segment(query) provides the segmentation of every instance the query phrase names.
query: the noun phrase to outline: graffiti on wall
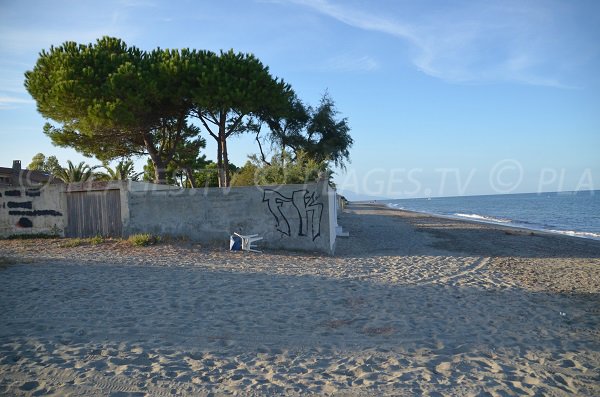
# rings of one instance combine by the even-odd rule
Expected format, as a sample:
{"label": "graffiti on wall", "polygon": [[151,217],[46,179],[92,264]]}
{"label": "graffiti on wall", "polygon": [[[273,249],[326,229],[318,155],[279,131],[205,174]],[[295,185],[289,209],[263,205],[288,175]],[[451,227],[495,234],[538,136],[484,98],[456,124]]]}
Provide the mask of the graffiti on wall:
{"label": "graffiti on wall", "polygon": [[[14,201],[15,198],[22,197],[24,193],[19,190],[8,190],[4,192],[5,200],[0,200],[0,209],[8,209],[8,215],[11,216],[19,217],[14,224],[17,228],[33,228],[33,222],[30,217],[51,216],[58,217],[64,215],[60,212],[55,210],[47,209],[40,210],[34,209],[34,205],[33,201]],[[41,192],[37,189],[29,189],[24,192],[25,197],[39,197]],[[2,197],[1,192],[0,197]]]}
{"label": "graffiti on wall", "polygon": [[320,197],[315,193],[305,189],[293,191],[289,197],[271,189],[264,189],[263,202],[265,202],[276,223],[276,228],[282,235],[289,236],[305,236],[314,240],[321,236],[321,223],[323,212],[323,205],[319,200]]}
{"label": "graffiti on wall", "polygon": [[23,216],[21,215],[28,216],[62,216],[62,213],[58,211],[52,210],[34,210],[32,211],[8,211],[9,215],[16,216]]}
{"label": "graffiti on wall", "polygon": [[19,208],[32,209],[32,203],[31,201],[23,202],[14,202],[10,201],[7,203],[7,207],[10,208]]}
{"label": "graffiti on wall", "polygon": [[22,217],[18,220],[17,225],[18,227],[27,228],[32,228],[33,226],[33,224],[30,219],[23,217]]}

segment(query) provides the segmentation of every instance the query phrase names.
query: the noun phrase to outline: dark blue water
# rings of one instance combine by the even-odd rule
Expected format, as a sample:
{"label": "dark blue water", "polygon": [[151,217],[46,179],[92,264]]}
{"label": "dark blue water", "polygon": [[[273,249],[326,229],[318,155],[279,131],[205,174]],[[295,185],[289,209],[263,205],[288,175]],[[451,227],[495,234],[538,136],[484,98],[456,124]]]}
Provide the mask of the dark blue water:
{"label": "dark blue water", "polygon": [[471,196],[418,199],[402,199],[385,201],[390,207],[395,208],[485,222],[552,232],[587,238],[600,239],[600,190],[592,191],[517,194],[503,195]]}

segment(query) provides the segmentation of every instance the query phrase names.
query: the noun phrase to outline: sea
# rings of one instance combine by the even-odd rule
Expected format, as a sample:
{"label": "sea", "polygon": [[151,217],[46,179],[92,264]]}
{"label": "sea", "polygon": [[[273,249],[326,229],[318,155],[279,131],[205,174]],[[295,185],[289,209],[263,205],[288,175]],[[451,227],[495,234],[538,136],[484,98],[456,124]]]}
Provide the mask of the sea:
{"label": "sea", "polygon": [[600,240],[600,190],[588,190],[587,191],[513,194],[426,198],[412,199],[382,200],[378,202],[386,203],[389,207],[459,219],[465,219],[469,220],[561,234],[590,239]]}

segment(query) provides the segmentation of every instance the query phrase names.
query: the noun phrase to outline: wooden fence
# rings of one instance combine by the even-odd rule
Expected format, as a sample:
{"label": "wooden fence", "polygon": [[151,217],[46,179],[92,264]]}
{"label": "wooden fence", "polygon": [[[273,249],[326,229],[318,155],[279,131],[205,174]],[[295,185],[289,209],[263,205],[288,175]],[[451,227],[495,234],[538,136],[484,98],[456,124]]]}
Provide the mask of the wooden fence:
{"label": "wooden fence", "polygon": [[122,237],[122,231],[120,190],[116,189],[112,190],[88,191],[66,192],[67,196],[68,224],[65,233],[66,237],[92,237],[96,236],[113,237]]}

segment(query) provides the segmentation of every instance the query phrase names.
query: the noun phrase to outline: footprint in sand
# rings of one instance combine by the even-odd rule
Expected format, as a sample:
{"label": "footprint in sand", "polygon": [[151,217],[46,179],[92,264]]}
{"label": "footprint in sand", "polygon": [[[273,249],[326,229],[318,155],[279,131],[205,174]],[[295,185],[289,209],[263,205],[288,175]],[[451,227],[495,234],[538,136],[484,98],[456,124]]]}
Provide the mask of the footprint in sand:
{"label": "footprint in sand", "polygon": [[443,362],[435,366],[435,372],[445,376],[450,376],[450,372],[452,364],[449,362]]}
{"label": "footprint in sand", "polygon": [[35,381],[30,381],[23,383],[19,388],[20,390],[27,391],[31,391],[39,387],[40,386],[39,382]]}

